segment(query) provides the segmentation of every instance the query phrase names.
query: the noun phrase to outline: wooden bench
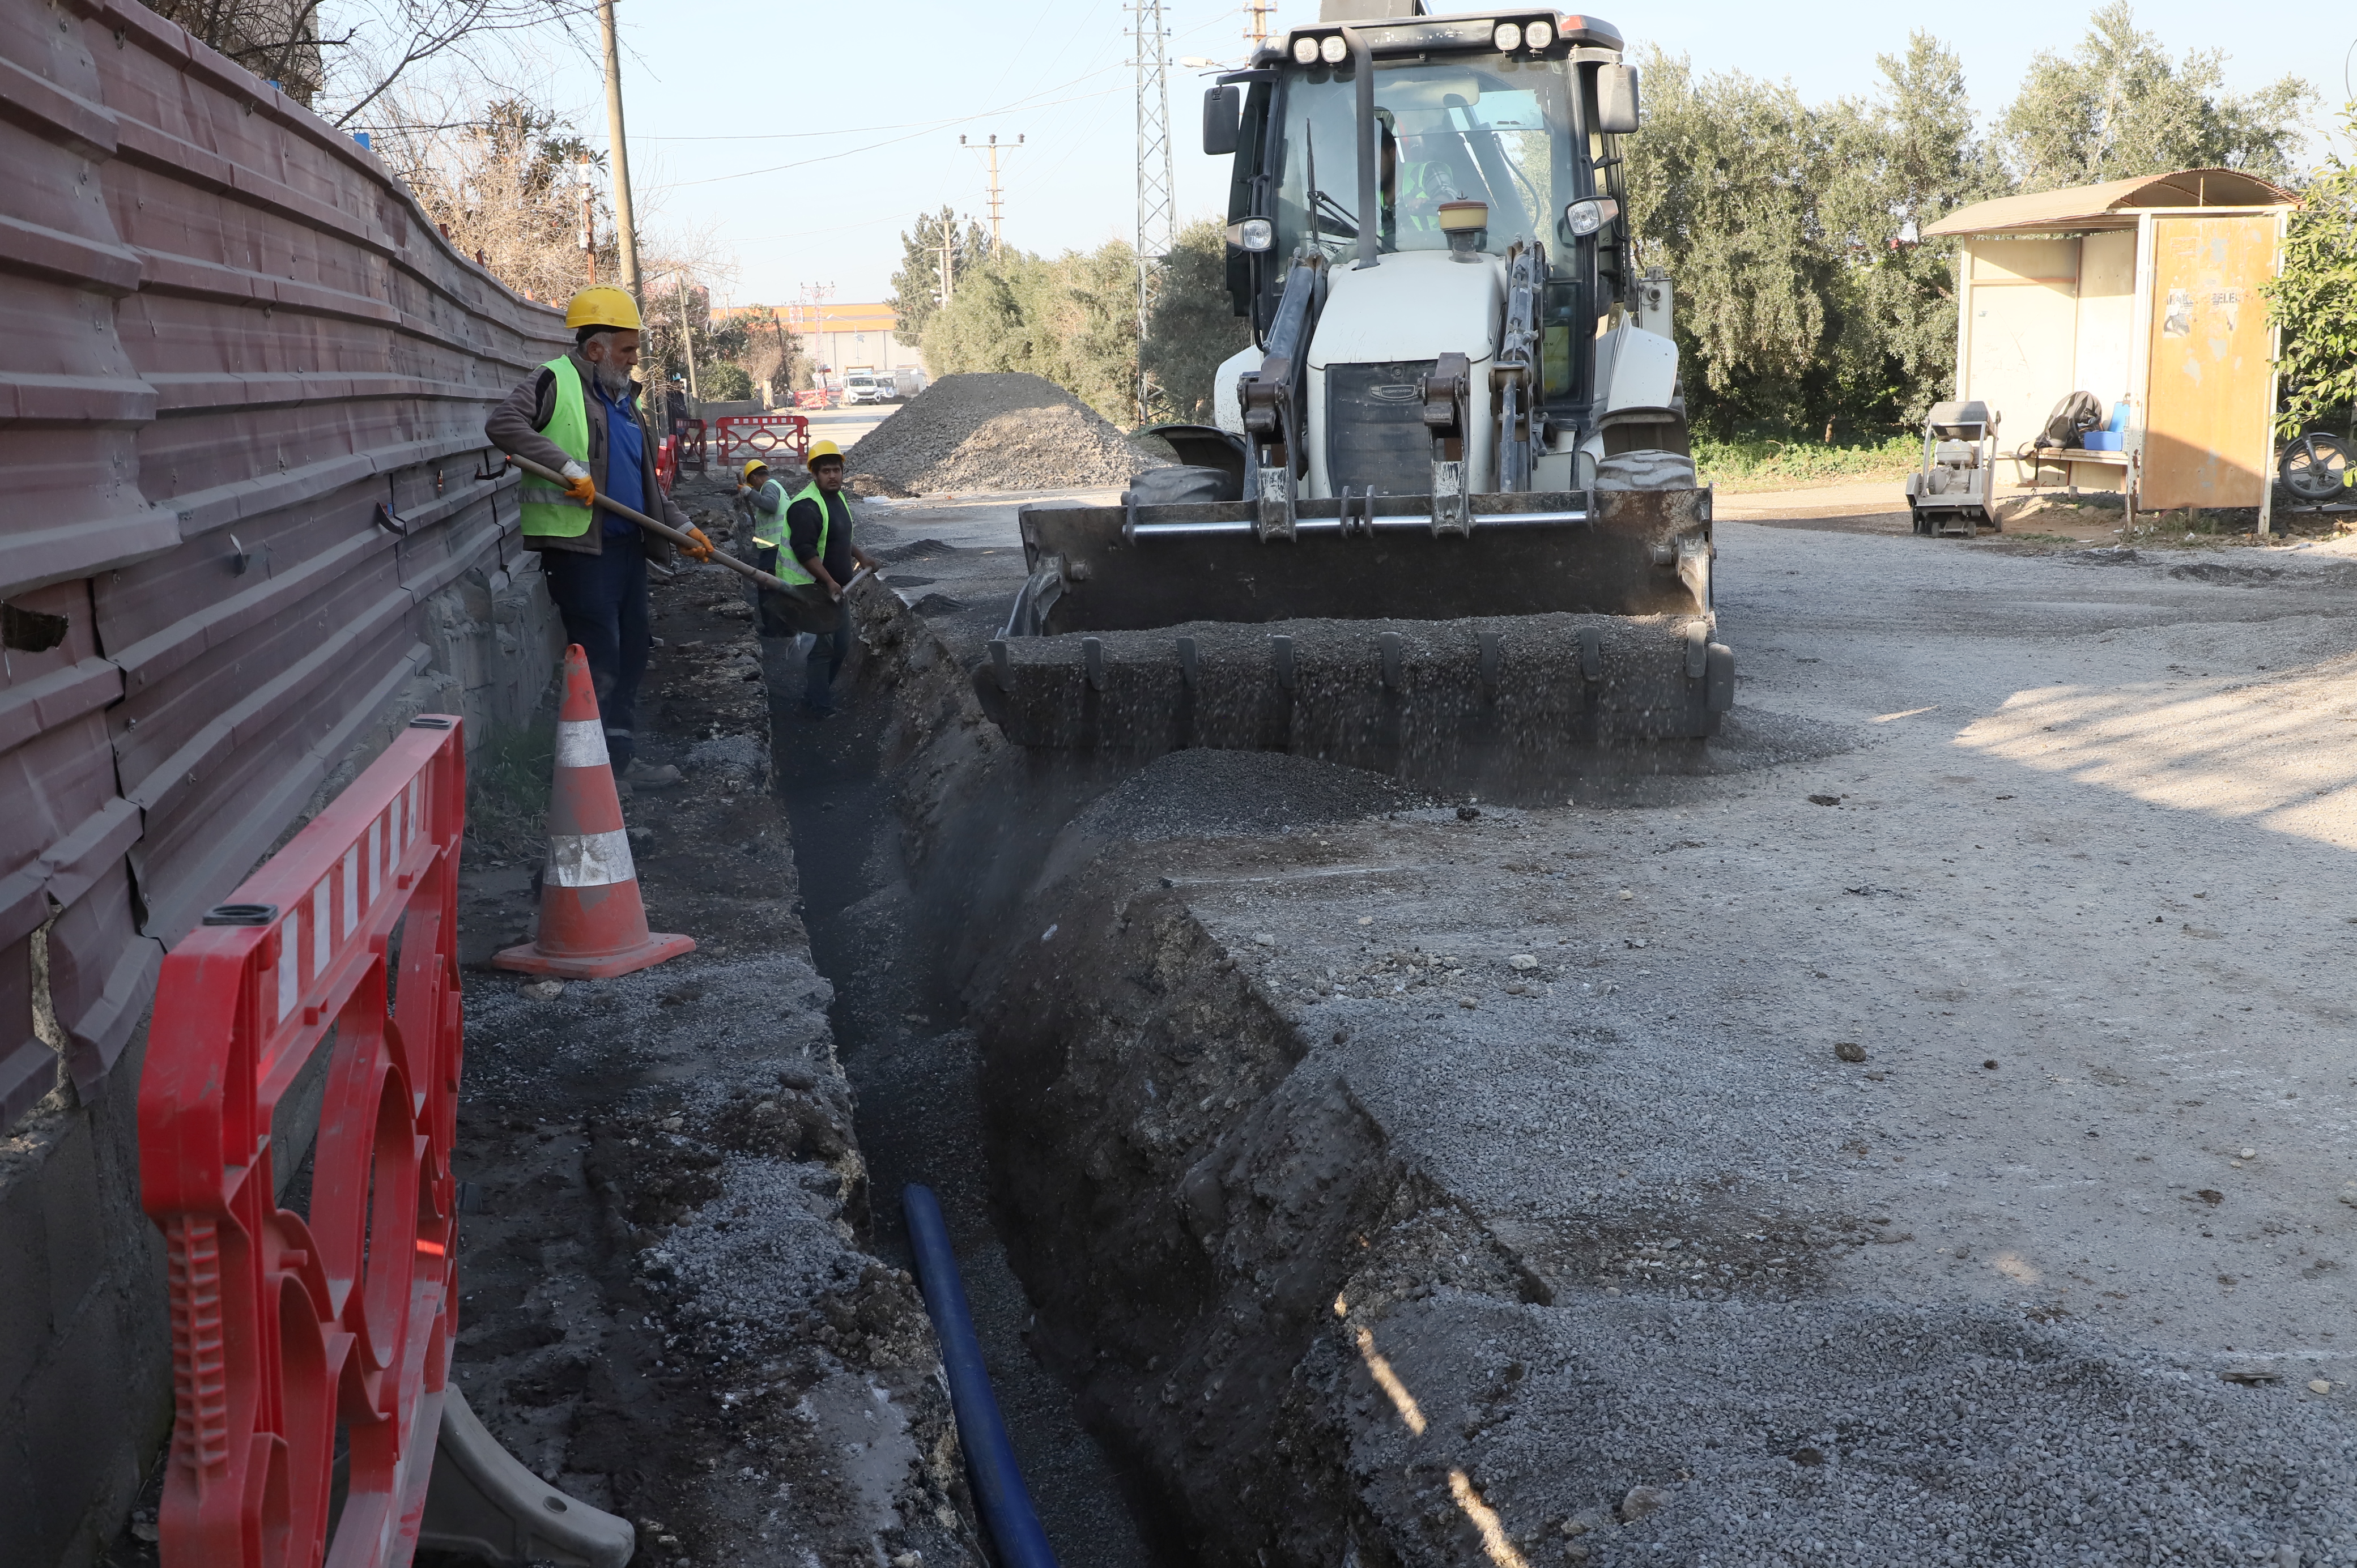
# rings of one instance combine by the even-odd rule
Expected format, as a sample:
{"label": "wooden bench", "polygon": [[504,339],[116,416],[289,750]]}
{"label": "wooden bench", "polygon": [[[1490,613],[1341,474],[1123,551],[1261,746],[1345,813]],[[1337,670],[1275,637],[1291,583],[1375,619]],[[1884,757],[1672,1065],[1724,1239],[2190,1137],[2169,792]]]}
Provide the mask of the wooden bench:
{"label": "wooden bench", "polygon": [[2030,469],[2027,489],[2038,489],[2040,471],[2049,464],[2062,466],[2067,476],[2065,483],[2070,493],[2075,495],[2078,489],[2073,465],[2087,464],[2119,469],[2122,473],[2124,489],[2129,461],[2126,452],[2093,450],[2075,447],[2040,447],[2034,448],[2030,458],[2015,457],[2016,464],[2027,464]]}

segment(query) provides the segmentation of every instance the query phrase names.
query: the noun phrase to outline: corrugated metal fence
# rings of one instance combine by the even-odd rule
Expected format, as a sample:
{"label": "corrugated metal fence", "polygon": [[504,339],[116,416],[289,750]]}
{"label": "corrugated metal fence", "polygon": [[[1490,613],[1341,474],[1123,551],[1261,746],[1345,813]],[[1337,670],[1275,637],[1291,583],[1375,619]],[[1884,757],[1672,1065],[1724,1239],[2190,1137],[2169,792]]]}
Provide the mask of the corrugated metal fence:
{"label": "corrugated metal fence", "polygon": [[[514,296],[452,249],[371,153],[139,5],[0,0],[0,594],[12,607],[65,618],[65,639],[48,652],[9,648],[0,680],[0,1133],[53,1084],[59,1047],[83,1096],[94,1095],[145,1008],[160,955],[268,849],[359,730],[424,660],[422,602],[467,570],[511,561],[518,548],[512,481],[477,478],[486,408],[565,340],[558,315]],[[37,1017],[42,942],[56,1032]]]}

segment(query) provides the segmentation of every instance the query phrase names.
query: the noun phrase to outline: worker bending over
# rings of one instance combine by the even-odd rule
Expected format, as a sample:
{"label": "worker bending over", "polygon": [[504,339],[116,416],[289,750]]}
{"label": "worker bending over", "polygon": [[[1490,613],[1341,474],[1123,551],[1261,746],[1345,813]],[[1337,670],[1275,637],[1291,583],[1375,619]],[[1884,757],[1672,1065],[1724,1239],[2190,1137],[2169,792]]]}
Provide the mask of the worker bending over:
{"label": "worker bending over", "polygon": [[[765,462],[757,457],[744,465],[737,489],[736,510],[743,533],[739,548],[747,548],[749,553],[764,549],[774,551],[782,542],[785,534],[784,513],[790,499],[782,482],[773,477]],[[773,562],[756,560],[762,570],[770,571]]]}
{"label": "worker bending over", "polygon": [[591,671],[617,780],[627,786],[659,787],[680,780],[675,767],[651,768],[634,756],[635,704],[651,643],[647,563],[670,560],[671,543],[615,514],[592,509],[597,494],[658,518],[695,540],[684,552],[700,562],[713,559],[711,542],[658,488],[655,445],[642,423],[630,374],[640,353],[640,314],[628,293],[597,285],[574,295],[565,315],[576,346],[522,381],[489,416],[484,432],[493,446],[564,475],[562,489],[528,475],[520,492],[524,545],[541,553],[542,567],[568,640],[582,647]]}
{"label": "worker bending over", "polygon": [[834,441],[821,441],[812,447],[807,461],[812,480],[791,500],[786,511],[787,548],[777,563],[776,575],[791,585],[816,584],[834,604],[833,626],[816,633],[807,660],[804,699],[807,711],[817,719],[831,716],[834,711],[833,682],[846,657],[851,635],[850,607],[842,592],[856,568],[876,565],[856,542],[849,499],[843,492],[845,459]]}

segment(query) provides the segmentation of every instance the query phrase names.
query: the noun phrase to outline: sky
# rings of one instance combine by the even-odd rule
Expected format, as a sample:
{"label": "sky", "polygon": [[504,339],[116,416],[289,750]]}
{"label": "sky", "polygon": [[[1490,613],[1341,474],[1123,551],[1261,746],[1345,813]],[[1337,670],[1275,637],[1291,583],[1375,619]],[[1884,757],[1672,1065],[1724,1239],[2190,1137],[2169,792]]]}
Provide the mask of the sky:
{"label": "sky", "polygon": [[[641,236],[675,237],[720,261],[713,289],[720,303],[788,303],[811,285],[845,303],[885,298],[901,258],[899,236],[916,214],[949,206],[979,218],[985,213],[985,163],[958,139],[1022,144],[1001,156],[1005,242],[1047,254],[1135,234],[1135,120],[1129,12],[1119,0],[1049,0],[1027,9],[913,0],[891,5],[762,5],[739,0],[618,0],[630,158]],[[2083,33],[2088,6],[1999,0],[1951,8],[1894,6],[1855,0],[1773,7],[1735,0],[1658,0],[1594,11],[1630,39],[1688,55],[1699,71],[1735,70],[1791,83],[1812,102],[1871,91],[1878,55],[1903,50],[1910,29],[1924,26],[1961,54],[1975,111],[1986,120],[2010,101],[2039,47],[2067,51]],[[2345,96],[2343,54],[2357,39],[2357,7],[2345,0],[2284,0],[2249,37],[2219,38],[2217,5],[2194,0],[2141,0],[2136,20],[2180,55],[2194,45],[2224,47],[2228,89],[2248,91],[2288,73],[2307,78],[2319,94],[2310,158]],[[1243,10],[1210,0],[1166,0],[1174,173],[1180,221],[1224,211],[1228,160],[1201,155],[1199,124],[1206,73],[1177,63],[1187,56],[1238,63],[1246,49]],[[597,145],[607,141],[601,81],[595,58],[563,48],[544,56],[540,93]],[[1315,22],[1316,0],[1280,0],[1273,28]]]}

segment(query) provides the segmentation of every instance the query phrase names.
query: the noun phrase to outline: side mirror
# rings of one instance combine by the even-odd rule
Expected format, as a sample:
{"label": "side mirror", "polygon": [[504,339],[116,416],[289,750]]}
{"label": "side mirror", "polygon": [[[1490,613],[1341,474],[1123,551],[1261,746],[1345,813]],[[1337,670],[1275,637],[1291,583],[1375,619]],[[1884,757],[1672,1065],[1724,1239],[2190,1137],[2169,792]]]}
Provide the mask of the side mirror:
{"label": "side mirror", "polygon": [[1640,125],[1639,69],[1624,64],[1601,66],[1598,79],[1598,129],[1605,134],[1624,134],[1638,133]]}
{"label": "side mirror", "polygon": [[1202,139],[1206,156],[1223,156],[1232,154],[1238,146],[1241,117],[1241,92],[1235,85],[1226,85],[1207,89],[1204,101]]}

